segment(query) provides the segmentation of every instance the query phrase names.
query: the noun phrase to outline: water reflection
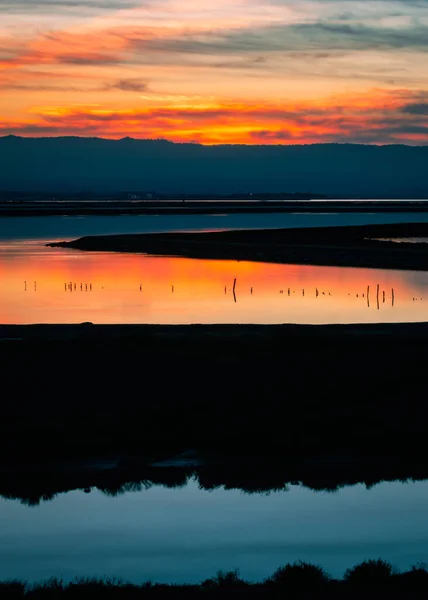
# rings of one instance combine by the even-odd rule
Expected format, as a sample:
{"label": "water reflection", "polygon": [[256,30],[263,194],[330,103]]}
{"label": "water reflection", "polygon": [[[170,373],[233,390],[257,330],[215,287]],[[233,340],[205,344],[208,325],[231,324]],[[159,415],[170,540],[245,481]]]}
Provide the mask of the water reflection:
{"label": "water reflection", "polygon": [[424,244],[428,243],[428,238],[418,237],[410,237],[406,238],[374,238],[379,241],[392,242],[396,243],[411,244],[417,244],[424,243]]}
{"label": "water reflection", "polygon": [[299,559],[320,563],[335,576],[342,576],[346,568],[369,557],[381,556],[403,570],[425,558],[428,547],[428,484],[424,482],[411,484],[385,483],[368,490],[362,485],[344,489],[335,494],[313,492],[294,484],[288,491],[275,493],[268,496],[248,495],[222,489],[208,491],[199,489],[195,481],[179,489],[155,487],[140,493],[127,493],[114,499],[95,490],[91,494],[71,492],[33,509],[11,500],[0,500],[0,579],[20,578],[35,581],[55,575],[69,580],[77,576],[119,576],[136,583],[149,579],[159,582],[197,582],[213,575],[219,569],[239,568],[242,578],[261,581],[282,564]]}
{"label": "water reflection", "polygon": [[73,323],[87,321],[99,323],[338,323],[424,321],[427,317],[428,273],[420,272],[269,264],[231,261],[199,260],[126,254],[98,253],[83,253],[71,250],[46,248],[37,242],[16,242],[0,245],[0,322],[5,323],[47,323],[52,322]]}
{"label": "water reflection", "polygon": [[182,488],[195,480],[199,489],[209,491],[222,488],[226,490],[239,490],[245,494],[257,494],[268,495],[275,492],[288,491],[297,481],[302,486],[314,492],[336,492],[347,487],[363,484],[369,489],[384,482],[411,482],[428,480],[428,467],[418,458],[395,460],[385,457],[354,457],[350,460],[340,461],[324,457],[287,459],[279,455],[255,456],[205,456],[197,465],[184,465],[189,462],[182,454],[171,459],[153,462],[143,457],[134,456],[127,459],[105,459],[59,462],[53,465],[46,464],[28,473],[25,466],[12,464],[4,473],[0,485],[0,496],[6,499],[17,500],[30,507],[36,507],[45,502],[49,502],[66,492],[82,490],[88,493],[97,490],[111,497],[116,497],[129,492],[139,492],[160,486],[171,489]]}
{"label": "water reflection", "polygon": [[70,250],[46,248],[38,242],[8,242],[0,246],[0,319],[1,323],[63,322],[183,324],[188,323],[336,323],[425,321],[427,316],[428,273],[419,272],[269,264],[231,261],[199,260],[126,254],[100,253],[83,253]]}

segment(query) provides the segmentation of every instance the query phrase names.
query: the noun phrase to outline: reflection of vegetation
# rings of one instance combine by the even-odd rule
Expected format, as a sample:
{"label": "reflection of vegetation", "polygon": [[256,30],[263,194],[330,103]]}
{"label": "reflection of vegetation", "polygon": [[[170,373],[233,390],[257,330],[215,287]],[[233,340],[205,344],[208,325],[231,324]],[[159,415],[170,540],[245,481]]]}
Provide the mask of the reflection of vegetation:
{"label": "reflection of vegetation", "polygon": [[[0,342],[1,390],[13,390],[0,404],[0,494],[33,504],[67,490],[97,488],[112,495],[133,490],[143,490],[152,485],[182,486],[194,475],[203,490],[221,486],[257,494],[283,489],[294,481],[315,490],[331,490],[361,482],[369,486],[383,480],[428,479],[426,439],[428,434],[428,379],[425,375],[428,324],[398,326],[272,327],[243,326],[147,327],[1,327],[0,336],[9,339],[22,338],[22,342]],[[197,451],[202,466],[178,468],[149,466],[176,456],[189,449]],[[16,378],[17,365],[22,365],[22,377]]]}
{"label": "reflection of vegetation", "polygon": [[249,494],[267,494],[280,491],[287,491],[289,485],[298,484],[314,491],[325,492],[334,492],[346,486],[364,484],[369,488],[378,483],[386,481],[408,482],[428,479],[428,467],[420,468],[411,461],[407,463],[372,459],[370,463],[363,460],[350,463],[336,462],[332,459],[323,463],[300,459],[292,461],[277,457],[260,457],[256,460],[248,457],[224,456],[211,455],[204,455],[204,465],[199,467],[153,467],[141,460],[130,468],[126,464],[107,471],[97,472],[88,472],[84,470],[70,471],[45,472],[26,477],[10,474],[7,478],[4,474],[0,484],[0,494],[7,499],[17,499],[30,506],[36,505],[43,501],[51,500],[58,494],[80,489],[88,493],[93,489],[97,489],[105,494],[113,497],[128,492],[142,492],[154,486],[162,486],[168,488],[180,488],[188,484],[190,480],[195,480],[200,489],[209,491],[222,488],[228,490],[237,489]]}
{"label": "reflection of vegetation", "polygon": [[414,566],[409,572],[399,573],[387,563],[379,559],[366,561],[348,570],[343,580],[334,579],[320,567],[303,562],[288,564],[280,568],[262,583],[250,583],[240,578],[238,571],[225,572],[219,571],[216,577],[204,581],[199,585],[162,585],[149,582],[138,585],[129,584],[117,579],[78,579],[70,583],[65,583],[61,580],[53,578],[43,583],[32,586],[15,581],[0,583],[0,598],[17,600],[25,598],[29,600],[48,599],[59,597],[74,598],[124,598],[128,599],[173,597],[178,598],[212,597],[219,598],[229,597],[238,598],[336,598],[407,598],[417,592],[420,598],[428,596],[428,572],[424,567]]}

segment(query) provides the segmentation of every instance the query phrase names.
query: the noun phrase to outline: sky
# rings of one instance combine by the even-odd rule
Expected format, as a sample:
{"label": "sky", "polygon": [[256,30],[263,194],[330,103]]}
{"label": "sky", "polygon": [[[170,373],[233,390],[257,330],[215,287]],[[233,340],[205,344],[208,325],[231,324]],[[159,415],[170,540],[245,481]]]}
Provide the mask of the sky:
{"label": "sky", "polygon": [[428,145],[428,0],[15,0],[0,0],[0,134],[36,137],[71,135],[112,138],[135,137],[207,144],[301,144],[327,142]]}

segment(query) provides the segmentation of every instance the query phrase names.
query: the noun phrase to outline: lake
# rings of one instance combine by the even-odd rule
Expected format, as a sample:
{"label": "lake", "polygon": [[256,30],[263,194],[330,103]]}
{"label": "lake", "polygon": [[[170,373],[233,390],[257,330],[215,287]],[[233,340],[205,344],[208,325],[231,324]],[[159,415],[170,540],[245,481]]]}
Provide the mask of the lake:
{"label": "lake", "polygon": [[[221,487],[208,492],[192,479],[181,488],[157,486],[112,497],[95,489],[65,493],[31,508],[18,500],[0,499],[0,580],[17,578],[36,582],[54,576],[70,580],[77,576],[118,576],[133,582],[198,582],[222,570],[239,569],[242,577],[257,582],[269,576],[279,565],[301,559],[321,564],[334,576],[341,577],[345,569],[364,559],[383,557],[402,570],[428,558],[428,482],[402,483],[381,483],[367,489],[362,483],[333,492],[314,491],[297,484],[271,494],[250,494]],[[127,254],[91,253],[45,247],[45,242],[94,234],[179,230],[205,230],[254,226],[287,226],[326,224],[348,219],[349,215],[234,215],[201,217],[112,217],[0,219],[0,323],[77,323],[87,321],[98,323],[323,323],[427,321],[428,273],[420,272],[283,265],[230,261],[209,261]],[[403,221],[403,215],[356,215],[361,219],[395,219]],[[231,287],[237,278],[235,295]],[[412,219],[426,217],[418,213]]]}
{"label": "lake", "polygon": [[[227,215],[223,218],[211,215],[119,217],[90,217],[72,218],[48,217],[0,219],[0,323],[139,323],[162,324],[215,323],[353,323],[426,321],[428,313],[428,273],[420,272],[270,264],[230,261],[206,260],[109,253],[90,253],[46,247],[46,242],[61,239],[72,239],[83,235],[149,231],[193,230],[210,230],[218,228],[268,226],[290,223],[290,217],[313,223],[319,218],[324,223],[337,216],[349,223],[349,215]],[[387,214],[373,217],[403,219],[402,215]],[[237,281],[235,296],[232,289],[235,277]],[[419,214],[411,216],[428,219],[428,215]],[[366,215],[355,215],[355,218],[374,218]]]}
{"label": "lake", "polygon": [[426,559],[428,554],[428,482],[406,483],[382,483],[368,489],[362,484],[344,488],[336,492],[316,492],[298,485],[290,485],[288,490],[261,495],[220,488],[210,491],[203,490],[192,480],[182,488],[169,489],[161,486],[111,497],[94,488],[88,493],[75,491],[60,495],[35,507],[29,507],[15,500],[0,499],[0,580],[17,578],[37,582],[54,575],[69,580],[79,576],[117,576],[136,583],[151,579],[155,582],[198,582],[216,574],[217,570],[239,569],[241,577],[258,582],[269,576],[278,566],[301,559],[323,565],[333,576],[341,577],[347,568],[365,559],[382,557],[403,570]]}

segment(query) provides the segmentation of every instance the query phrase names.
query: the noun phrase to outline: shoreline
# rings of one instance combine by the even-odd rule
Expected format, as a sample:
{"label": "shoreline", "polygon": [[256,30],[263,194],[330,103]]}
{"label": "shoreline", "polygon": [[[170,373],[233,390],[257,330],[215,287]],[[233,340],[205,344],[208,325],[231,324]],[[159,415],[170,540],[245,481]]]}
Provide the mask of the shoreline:
{"label": "shoreline", "polygon": [[428,237],[428,223],[404,223],[406,224],[323,227],[313,228],[262,230],[245,230],[193,233],[155,233],[100,236],[89,236],[68,242],[51,242],[46,246],[69,248],[87,251],[125,252],[204,259],[233,260],[325,266],[375,268],[405,270],[428,270],[428,245],[423,243],[401,244],[385,241],[380,241],[376,238],[389,238]]}
{"label": "shoreline", "polygon": [[247,201],[243,200],[201,201],[189,200],[181,200],[167,201],[118,201],[97,202],[85,201],[64,201],[56,202],[48,201],[16,202],[0,201],[0,217],[39,216],[84,216],[95,215],[106,216],[133,215],[158,215],[222,214],[226,212],[230,214],[243,214],[254,213],[259,214],[305,212],[309,214],[322,212],[335,213],[365,213],[369,212],[390,213],[423,213],[428,212],[428,199],[402,201],[398,200],[312,200],[308,199],[298,200],[264,200]]}
{"label": "shoreline", "polygon": [[428,320],[424,322],[392,323],[324,324],[278,324],[270,325],[248,324],[202,324],[180,325],[122,324],[94,324],[90,323],[72,324],[0,324],[0,348],[19,346],[18,342],[30,343],[47,342],[101,342],[108,341],[122,343],[135,342],[153,343],[157,340],[166,345],[178,342],[193,344],[218,342],[225,346],[229,342],[240,344],[250,340],[256,340],[265,344],[276,343],[285,336],[288,340],[321,342],[328,341],[348,341],[365,339],[367,343],[392,339],[396,341],[417,341],[428,340]]}

